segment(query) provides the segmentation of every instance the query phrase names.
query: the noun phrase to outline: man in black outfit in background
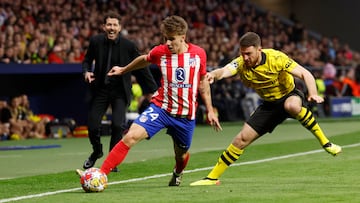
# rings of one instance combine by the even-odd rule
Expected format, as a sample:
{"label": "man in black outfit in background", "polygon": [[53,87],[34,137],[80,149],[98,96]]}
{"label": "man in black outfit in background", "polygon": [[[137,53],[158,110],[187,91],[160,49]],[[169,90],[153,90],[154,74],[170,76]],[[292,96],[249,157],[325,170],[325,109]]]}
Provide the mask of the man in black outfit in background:
{"label": "man in black outfit in background", "polygon": [[[109,105],[111,105],[112,111],[111,136],[109,151],[115,146],[117,142],[121,140],[124,129],[125,118],[127,109],[131,99],[131,73],[114,77],[108,77],[107,72],[114,66],[124,66],[140,55],[136,46],[134,43],[120,36],[121,26],[121,18],[119,14],[112,12],[105,14],[102,27],[105,33],[96,35],[91,37],[88,49],[82,64],[82,68],[85,81],[89,84],[91,95],[88,116],[88,130],[89,138],[93,151],[89,157],[84,161],[83,168],[85,169],[93,167],[97,159],[103,156],[103,151],[100,136],[101,121]],[[157,87],[149,69],[145,68],[133,72],[143,90],[144,94],[150,94],[156,91]],[[92,67],[95,60],[95,67]],[[117,168],[112,171],[116,172]]]}

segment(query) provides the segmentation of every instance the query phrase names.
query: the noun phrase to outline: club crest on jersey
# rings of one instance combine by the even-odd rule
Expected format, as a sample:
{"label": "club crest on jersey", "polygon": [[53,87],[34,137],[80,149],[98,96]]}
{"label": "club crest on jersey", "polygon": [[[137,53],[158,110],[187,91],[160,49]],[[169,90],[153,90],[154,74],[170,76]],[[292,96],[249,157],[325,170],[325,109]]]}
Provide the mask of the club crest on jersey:
{"label": "club crest on jersey", "polygon": [[175,71],[175,77],[177,82],[184,82],[185,80],[185,69],[182,67],[177,67]]}
{"label": "club crest on jersey", "polygon": [[148,117],[144,115],[141,115],[139,119],[139,121],[143,123],[147,121],[148,119]]}
{"label": "club crest on jersey", "polygon": [[196,67],[196,58],[190,58],[189,61],[189,66],[192,68]]}

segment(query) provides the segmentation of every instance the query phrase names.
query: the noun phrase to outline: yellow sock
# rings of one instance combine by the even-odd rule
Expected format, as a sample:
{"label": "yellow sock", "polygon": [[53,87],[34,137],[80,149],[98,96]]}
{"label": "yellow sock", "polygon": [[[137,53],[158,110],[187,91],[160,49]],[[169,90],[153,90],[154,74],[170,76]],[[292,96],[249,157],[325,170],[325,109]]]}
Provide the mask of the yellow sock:
{"label": "yellow sock", "polygon": [[322,146],[329,142],[329,141],[325,135],[317,122],[314,117],[311,111],[308,109],[304,107],[303,106],[300,112],[296,117],[296,119],[316,137],[319,141]]}
{"label": "yellow sock", "polygon": [[236,161],[240,156],[243,152],[245,150],[242,150],[236,147],[232,144],[231,143],[228,147],[222,154],[219,158],[217,163],[212,170],[208,175],[207,178],[216,179],[218,179],[230,165]]}

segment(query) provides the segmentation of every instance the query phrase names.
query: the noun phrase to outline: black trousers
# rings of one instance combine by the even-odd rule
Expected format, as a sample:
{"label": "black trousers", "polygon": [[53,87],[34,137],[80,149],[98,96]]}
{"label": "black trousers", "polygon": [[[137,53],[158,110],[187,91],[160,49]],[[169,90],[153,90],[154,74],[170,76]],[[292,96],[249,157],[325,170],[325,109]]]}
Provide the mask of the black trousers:
{"label": "black trousers", "polygon": [[93,90],[89,106],[88,119],[88,133],[90,142],[95,148],[101,145],[100,132],[102,119],[110,105],[112,110],[111,129],[111,138],[110,142],[109,151],[122,139],[122,135],[125,127],[125,119],[127,107],[125,95],[114,95],[110,87],[106,87],[102,88],[98,88],[95,90]]}

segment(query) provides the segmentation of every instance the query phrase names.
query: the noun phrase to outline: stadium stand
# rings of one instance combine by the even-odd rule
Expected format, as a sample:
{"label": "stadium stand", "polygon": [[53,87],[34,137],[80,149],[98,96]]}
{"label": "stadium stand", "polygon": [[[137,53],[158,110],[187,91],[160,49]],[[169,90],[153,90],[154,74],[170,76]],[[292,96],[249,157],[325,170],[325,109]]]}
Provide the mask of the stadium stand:
{"label": "stadium stand", "polygon": [[[261,34],[264,48],[271,47],[283,51],[309,69],[322,72],[329,63],[336,67],[336,79],[341,80],[350,69],[360,64],[360,53],[352,49],[350,44],[343,44],[335,37],[315,35],[299,22],[294,22],[289,19],[282,19],[265,10],[256,7],[245,0],[209,0],[201,1],[185,0],[181,1],[163,0],[121,0],[107,1],[85,0],[81,1],[69,0],[47,1],[49,0],[5,0],[0,3],[0,74],[2,68],[7,65],[40,64],[49,64],[53,63],[72,64],[80,63],[87,49],[89,37],[101,31],[100,26],[103,13],[113,9],[121,14],[123,23],[122,34],[136,43],[141,53],[145,53],[152,47],[162,42],[161,34],[157,28],[161,20],[166,16],[174,14],[183,16],[188,22],[190,29],[188,36],[190,41],[201,46],[208,52],[208,69],[211,70],[225,64],[238,54],[238,37],[249,30]],[[214,104],[225,103],[216,99],[223,99],[228,97],[232,99],[225,102],[237,109],[245,107],[241,100],[248,90],[241,89],[236,78],[231,81],[225,81],[214,88]],[[246,109],[238,110],[236,115],[230,115],[233,111],[218,111],[223,121],[241,119],[247,118]],[[227,85],[235,86],[242,93],[224,92],[225,96],[219,94],[227,89]],[[240,98],[238,102],[232,98]],[[215,106],[220,110],[223,106]]]}

